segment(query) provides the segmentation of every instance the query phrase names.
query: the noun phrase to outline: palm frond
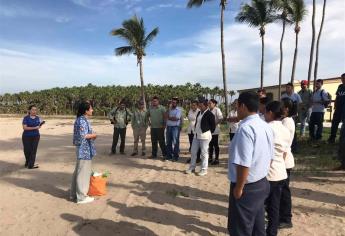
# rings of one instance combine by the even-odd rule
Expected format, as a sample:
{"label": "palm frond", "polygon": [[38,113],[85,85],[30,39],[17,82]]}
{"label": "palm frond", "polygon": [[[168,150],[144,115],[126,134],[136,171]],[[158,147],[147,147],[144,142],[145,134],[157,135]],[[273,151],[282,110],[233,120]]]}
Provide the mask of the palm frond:
{"label": "palm frond", "polygon": [[305,5],[304,0],[291,0],[291,5],[292,11],[291,18],[292,18],[294,22],[298,22],[302,21],[307,14],[306,6]]}
{"label": "palm frond", "polygon": [[188,9],[189,8],[196,7],[200,7],[204,2],[204,0],[189,0],[187,4]]}
{"label": "palm frond", "polygon": [[115,49],[115,55],[117,56],[121,56],[126,54],[130,54],[134,52],[135,51],[133,47],[129,46],[122,46],[124,47],[119,47]]}
{"label": "palm frond", "polygon": [[159,32],[159,28],[157,27],[149,33],[146,37],[144,41],[144,46],[146,46],[156,37]]}

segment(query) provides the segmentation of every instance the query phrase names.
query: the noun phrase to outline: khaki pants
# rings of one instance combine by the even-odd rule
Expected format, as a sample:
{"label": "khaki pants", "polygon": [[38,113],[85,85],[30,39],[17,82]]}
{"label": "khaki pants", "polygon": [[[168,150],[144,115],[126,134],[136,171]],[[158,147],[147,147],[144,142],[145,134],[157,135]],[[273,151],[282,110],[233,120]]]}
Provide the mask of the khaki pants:
{"label": "khaki pants", "polygon": [[71,189],[71,198],[75,199],[78,201],[76,202],[83,201],[87,196],[87,194],[89,190],[90,179],[91,173],[91,165],[92,161],[90,160],[81,160],[77,159],[76,166],[73,175]]}
{"label": "khaki pants", "polygon": [[138,153],[138,146],[139,138],[140,138],[142,145],[142,152],[145,152],[146,148],[145,142],[146,136],[146,127],[141,127],[139,128],[133,128],[134,144],[134,148],[133,152],[136,153]]}

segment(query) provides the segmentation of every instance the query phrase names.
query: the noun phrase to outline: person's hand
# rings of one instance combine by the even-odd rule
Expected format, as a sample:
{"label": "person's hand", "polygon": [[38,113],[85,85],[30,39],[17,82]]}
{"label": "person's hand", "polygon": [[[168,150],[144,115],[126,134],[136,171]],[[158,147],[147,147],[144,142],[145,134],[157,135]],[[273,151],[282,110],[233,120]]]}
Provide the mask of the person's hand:
{"label": "person's hand", "polygon": [[41,128],[41,126],[36,126],[35,129],[37,129],[37,130]]}
{"label": "person's hand", "polygon": [[93,137],[94,141],[97,137],[97,134],[94,134],[94,139]]}
{"label": "person's hand", "polygon": [[233,195],[236,200],[240,199],[243,193],[243,189],[241,188],[237,185],[236,185],[233,191]]}

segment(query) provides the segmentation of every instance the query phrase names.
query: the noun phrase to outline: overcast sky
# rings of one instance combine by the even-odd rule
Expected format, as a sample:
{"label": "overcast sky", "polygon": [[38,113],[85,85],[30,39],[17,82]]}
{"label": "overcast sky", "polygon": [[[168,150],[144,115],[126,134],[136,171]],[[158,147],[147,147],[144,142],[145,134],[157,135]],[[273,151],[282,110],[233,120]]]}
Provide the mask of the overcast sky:
{"label": "overcast sky", "polygon": [[[109,35],[111,29],[120,27],[122,21],[136,14],[143,17],[148,31],[156,27],[160,27],[160,33],[147,50],[147,55],[144,59],[144,83],[159,84],[181,84],[198,82],[205,86],[222,86],[221,67],[219,17],[220,13],[218,0],[209,2],[200,8],[186,9],[186,0],[14,0],[0,0],[0,94],[8,92],[30,91],[49,88],[91,84],[100,85],[139,85],[139,73],[134,56],[114,57],[114,48],[126,45],[121,40]],[[233,90],[259,86],[260,74],[261,43],[258,29],[234,22],[234,18],[238,11],[242,1],[229,1],[225,15],[225,43],[228,89]],[[319,78],[335,77],[345,72],[345,0],[328,0],[323,35],[321,39],[319,61]],[[266,32],[265,85],[277,84],[279,65],[279,43],[281,32],[281,24],[272,24],[267,26]],[[296,75],[297,80],[307,79],[307,75],[311,37],[311,0],[307,0],[308,14],[301,27]],[[295,41],[293,26],[287,28],[284,47],[283,83],[290,80],[292,60]],[[316,23],[318,32],[323,0],[317,0]]]}

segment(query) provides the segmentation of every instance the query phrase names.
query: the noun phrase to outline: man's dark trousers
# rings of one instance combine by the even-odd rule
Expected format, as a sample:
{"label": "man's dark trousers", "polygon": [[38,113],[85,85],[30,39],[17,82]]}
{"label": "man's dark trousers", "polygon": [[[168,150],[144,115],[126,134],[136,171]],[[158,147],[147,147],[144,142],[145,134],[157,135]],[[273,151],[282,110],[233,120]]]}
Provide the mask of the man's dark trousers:
{"label": "man's dark trousers", "polygon": [[163,157],[167,155],[165,142],[164,129],[166,128],[151,128],[151,133],[152,151],[152,155],[153,157],[157,157],[158,146],[158,142],[161,149]]}
{"label": "man's dark trousers", "polygon": [[[322,136],[323,126],[324,116],[324,112],[312,112],[310,119],[309,126],[309,134],[311,139],[314,140],[321,140]],[[315,124],[317,126],[316,135],[315,132]]]}
{"label": "man's dark trousers", "polygon": [[341,166],[344,170],[345,168],[345,123],[344,125],[345,121],[344,119],[343,122],[340,134],[339,149],[338,155],[341,162]]}
{"label": "man's dark trousers", "polygon": [[269,183],[266,178],[264,178],[254,183],[246,184],[243,189],[243,194],[239,199],[235,199],[233,195],[233,190],[236,184],[231,182],[229,200],[228,225],[228,230],[231,236],[266,236],[265,228],[264,203],[270,191]]}
{"label": "man's dark trousers", "polygon": [[120,153],[123,153],[125,148],[125,144],[126,128],[118,128],[114,127],[113,139],[112,148],[112,153],[116,153],[116,149],[118,141],[119,135],[121,139],[120,149]]}
{"label": "man's dark trousers", "polygon": [[329,139],[331,140],[335,140],[337,131],[338,129],[339,123],[341,122],[342,114],[342,110],[340,109],[335,109],[333,116],[331,129],[331,133]]}
{"label": "man's dark trousers", "polygon": [[277,236],[279,223],[279,212],[282,187],[285,181],[286,180],[281,180],[283,181],[270,181],[270,193],[267,199],[266,200],[266,204],[268,223],[266,233],[267,236]]}
{"label": "man's dark trousers", "polygon": [[279,223],[285,223],[290,224],[291,222],[292,215],[291,210],[292,206],[291,193],[289,185],[290,183],[290,179],[291,169],[286,169],[288,177],[284,182],[282,188],[280,203],[279,214]]}

